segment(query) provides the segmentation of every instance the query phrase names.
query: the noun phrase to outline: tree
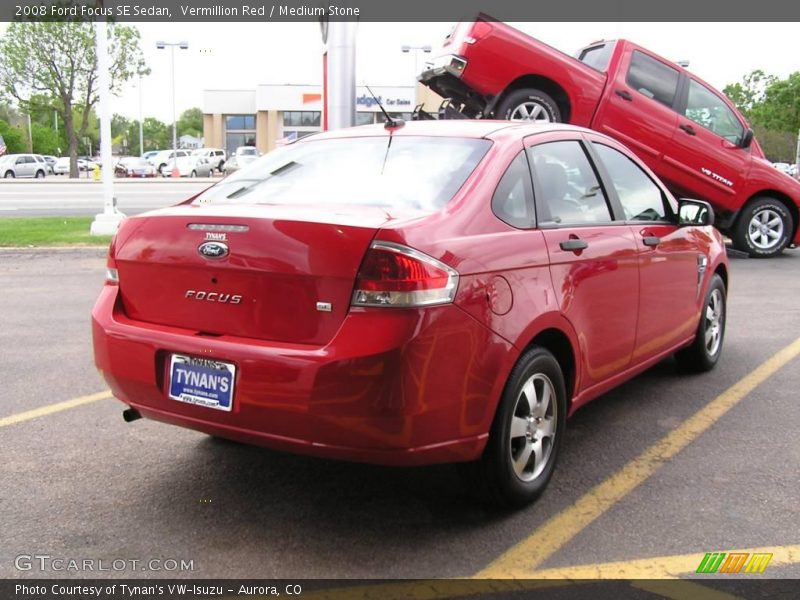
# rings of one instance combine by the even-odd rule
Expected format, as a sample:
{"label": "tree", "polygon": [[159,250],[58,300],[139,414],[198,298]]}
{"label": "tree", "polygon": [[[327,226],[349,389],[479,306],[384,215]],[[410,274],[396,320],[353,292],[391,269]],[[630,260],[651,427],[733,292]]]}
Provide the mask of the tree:
{"label": "tree", "polygon": [[[76,157],[79,145],[86,137],[94,107],[98,101],[95,29],[92,23],[80,20],[57,22],[14,22],[8,25],[5,36],[0,40],[0,87],[18,101],[23,112],[27,112],[30,104],[39,94],[53,97],[53,108],[61,117],[66,133],[71,161],[70,177],[78,177]],[[110,86],[112,93],[118,93],[123,83],[138,73],[146,70],[139,44],[139,31],[132,27],[108,23],[108,37]]]}
{"label": "tree", "polygon": [[32,130],[33,152],[40,154],[53,155],[58,155],[60,146],[58,137],[54,129],[48,126],[37,123],[32,123]]}
{"label": "tree", "polygon": [[762,69],[757,69],[744,76],[741,83],[730,84],[724,87],[723,91],[743,114],[750,119],[754,110],[763,103],[766,89],[777,79],[774,75],[766,75]]}
{"label": "tree", "polygon": [[170,128],[164,123],[152,117],[148,117],[143,120],[144,151],[171,148],[171,143]]}
{"label": "tree", "polygon": [[11,126],[4,120],[0,119],[0,136],[4,137],[4,142],[7,148],[7,154],[12,154],[27,152],[27,137],[20,128]]}
{"label": "tree", "polygon": [[177,136],[186,135],[191,135],[195,137],[202,137],[203,131],[203,114],[201,108],[191,108],[184,111],[183,112],[177,122]]}
{"label": "tree", "polygon": [[754,70],[743,78],[742,82],[726,86],[723,90],[750,122],[765,154],[770,160],[793,162],[795,154],[795,142],[800,126],[800,72],[795,72],[785,79],[766,74],[761,70]]}

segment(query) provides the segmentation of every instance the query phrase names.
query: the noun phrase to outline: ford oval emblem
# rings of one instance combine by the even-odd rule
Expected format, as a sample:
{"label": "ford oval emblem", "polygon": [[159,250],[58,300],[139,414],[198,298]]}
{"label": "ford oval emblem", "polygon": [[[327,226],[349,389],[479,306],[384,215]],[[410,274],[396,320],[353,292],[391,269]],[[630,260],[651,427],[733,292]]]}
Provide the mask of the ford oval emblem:
{"label": "ford oval emblem", "polygon": [[229,249],[227,245],[220,242],[211,241],[201,244],[198,248],[199,254],[205,258],[214,260],[223,258],[229,254]]}

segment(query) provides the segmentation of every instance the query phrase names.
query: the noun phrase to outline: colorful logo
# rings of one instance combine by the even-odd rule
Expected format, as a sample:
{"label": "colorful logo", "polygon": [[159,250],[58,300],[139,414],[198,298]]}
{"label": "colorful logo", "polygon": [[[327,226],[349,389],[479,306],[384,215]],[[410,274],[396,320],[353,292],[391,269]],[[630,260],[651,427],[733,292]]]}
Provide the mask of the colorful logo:
{"label": "colorful logo", "polygon": [[706,553],[704,557],[697,568],[696,573],[711,574],[720,573],[727,574],[750,573],[763,573],[773,556],[773,553],[726,553],[718,552],[716,553]]}

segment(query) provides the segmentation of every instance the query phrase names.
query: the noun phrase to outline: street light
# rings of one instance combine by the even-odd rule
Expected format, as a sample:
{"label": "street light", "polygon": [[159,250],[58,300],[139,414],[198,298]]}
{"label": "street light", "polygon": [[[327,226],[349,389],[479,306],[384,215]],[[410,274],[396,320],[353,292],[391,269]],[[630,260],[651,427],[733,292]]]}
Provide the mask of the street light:
{"label": "street light", "polygon": [[424,53],[431,53],[432,49],[430,45],[415,46],[409,45],[402,45],[400,50],[404,53],[410,53],[413,49],[414,53],[415,81],[418,73],[418,57],[420,50]]}
{"label": "street light", "polygon": [[414,53],[414,87],[415,103],[420,103],[420,95],[418,92],[417,77],[419,74],[418,58],[420,50],[424,53],[431,53],[432,48],[430,45],[414,46],[405,44],[401,46],[401,51],[404,53],[410,53],[413,49]]}
{"label": "street light", "polygon": [[172,175],[176,176],[177,169],[177,124],[175,108],[176,97],[175,90],[174,50],[176,46],[182,49],[188,49],[188,42],[184,41],[176,42],[171,42],[157,41],[156,44],[157,49],[165,49],[166,46],[170,47],[171,53],[172,104],[173,122],[173,170]]}

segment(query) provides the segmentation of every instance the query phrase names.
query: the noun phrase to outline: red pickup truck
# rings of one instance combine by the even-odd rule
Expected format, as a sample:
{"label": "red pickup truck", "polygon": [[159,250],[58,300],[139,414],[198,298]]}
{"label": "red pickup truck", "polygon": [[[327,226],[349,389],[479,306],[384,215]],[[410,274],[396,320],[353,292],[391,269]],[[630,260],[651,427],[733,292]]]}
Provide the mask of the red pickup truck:
{"label": "red pickup truck", "polygon": [[754,257],[770,257],[781,253],[785,247],[799,243],[800,183],[770,166],[744,117],[724,95],[682,67],[626,40],[599,41],[583,48],[575,59],[493,18],[481,14],[475,21],[458,23],[445,40],[441,53],[418,80],[457,106],[465,117],[512,119],[568,123],[588,127],[614,137],[634,150],[678,196],[700,198],[712,203],[717,213],[716,226],[731,237],[735,247]]}

